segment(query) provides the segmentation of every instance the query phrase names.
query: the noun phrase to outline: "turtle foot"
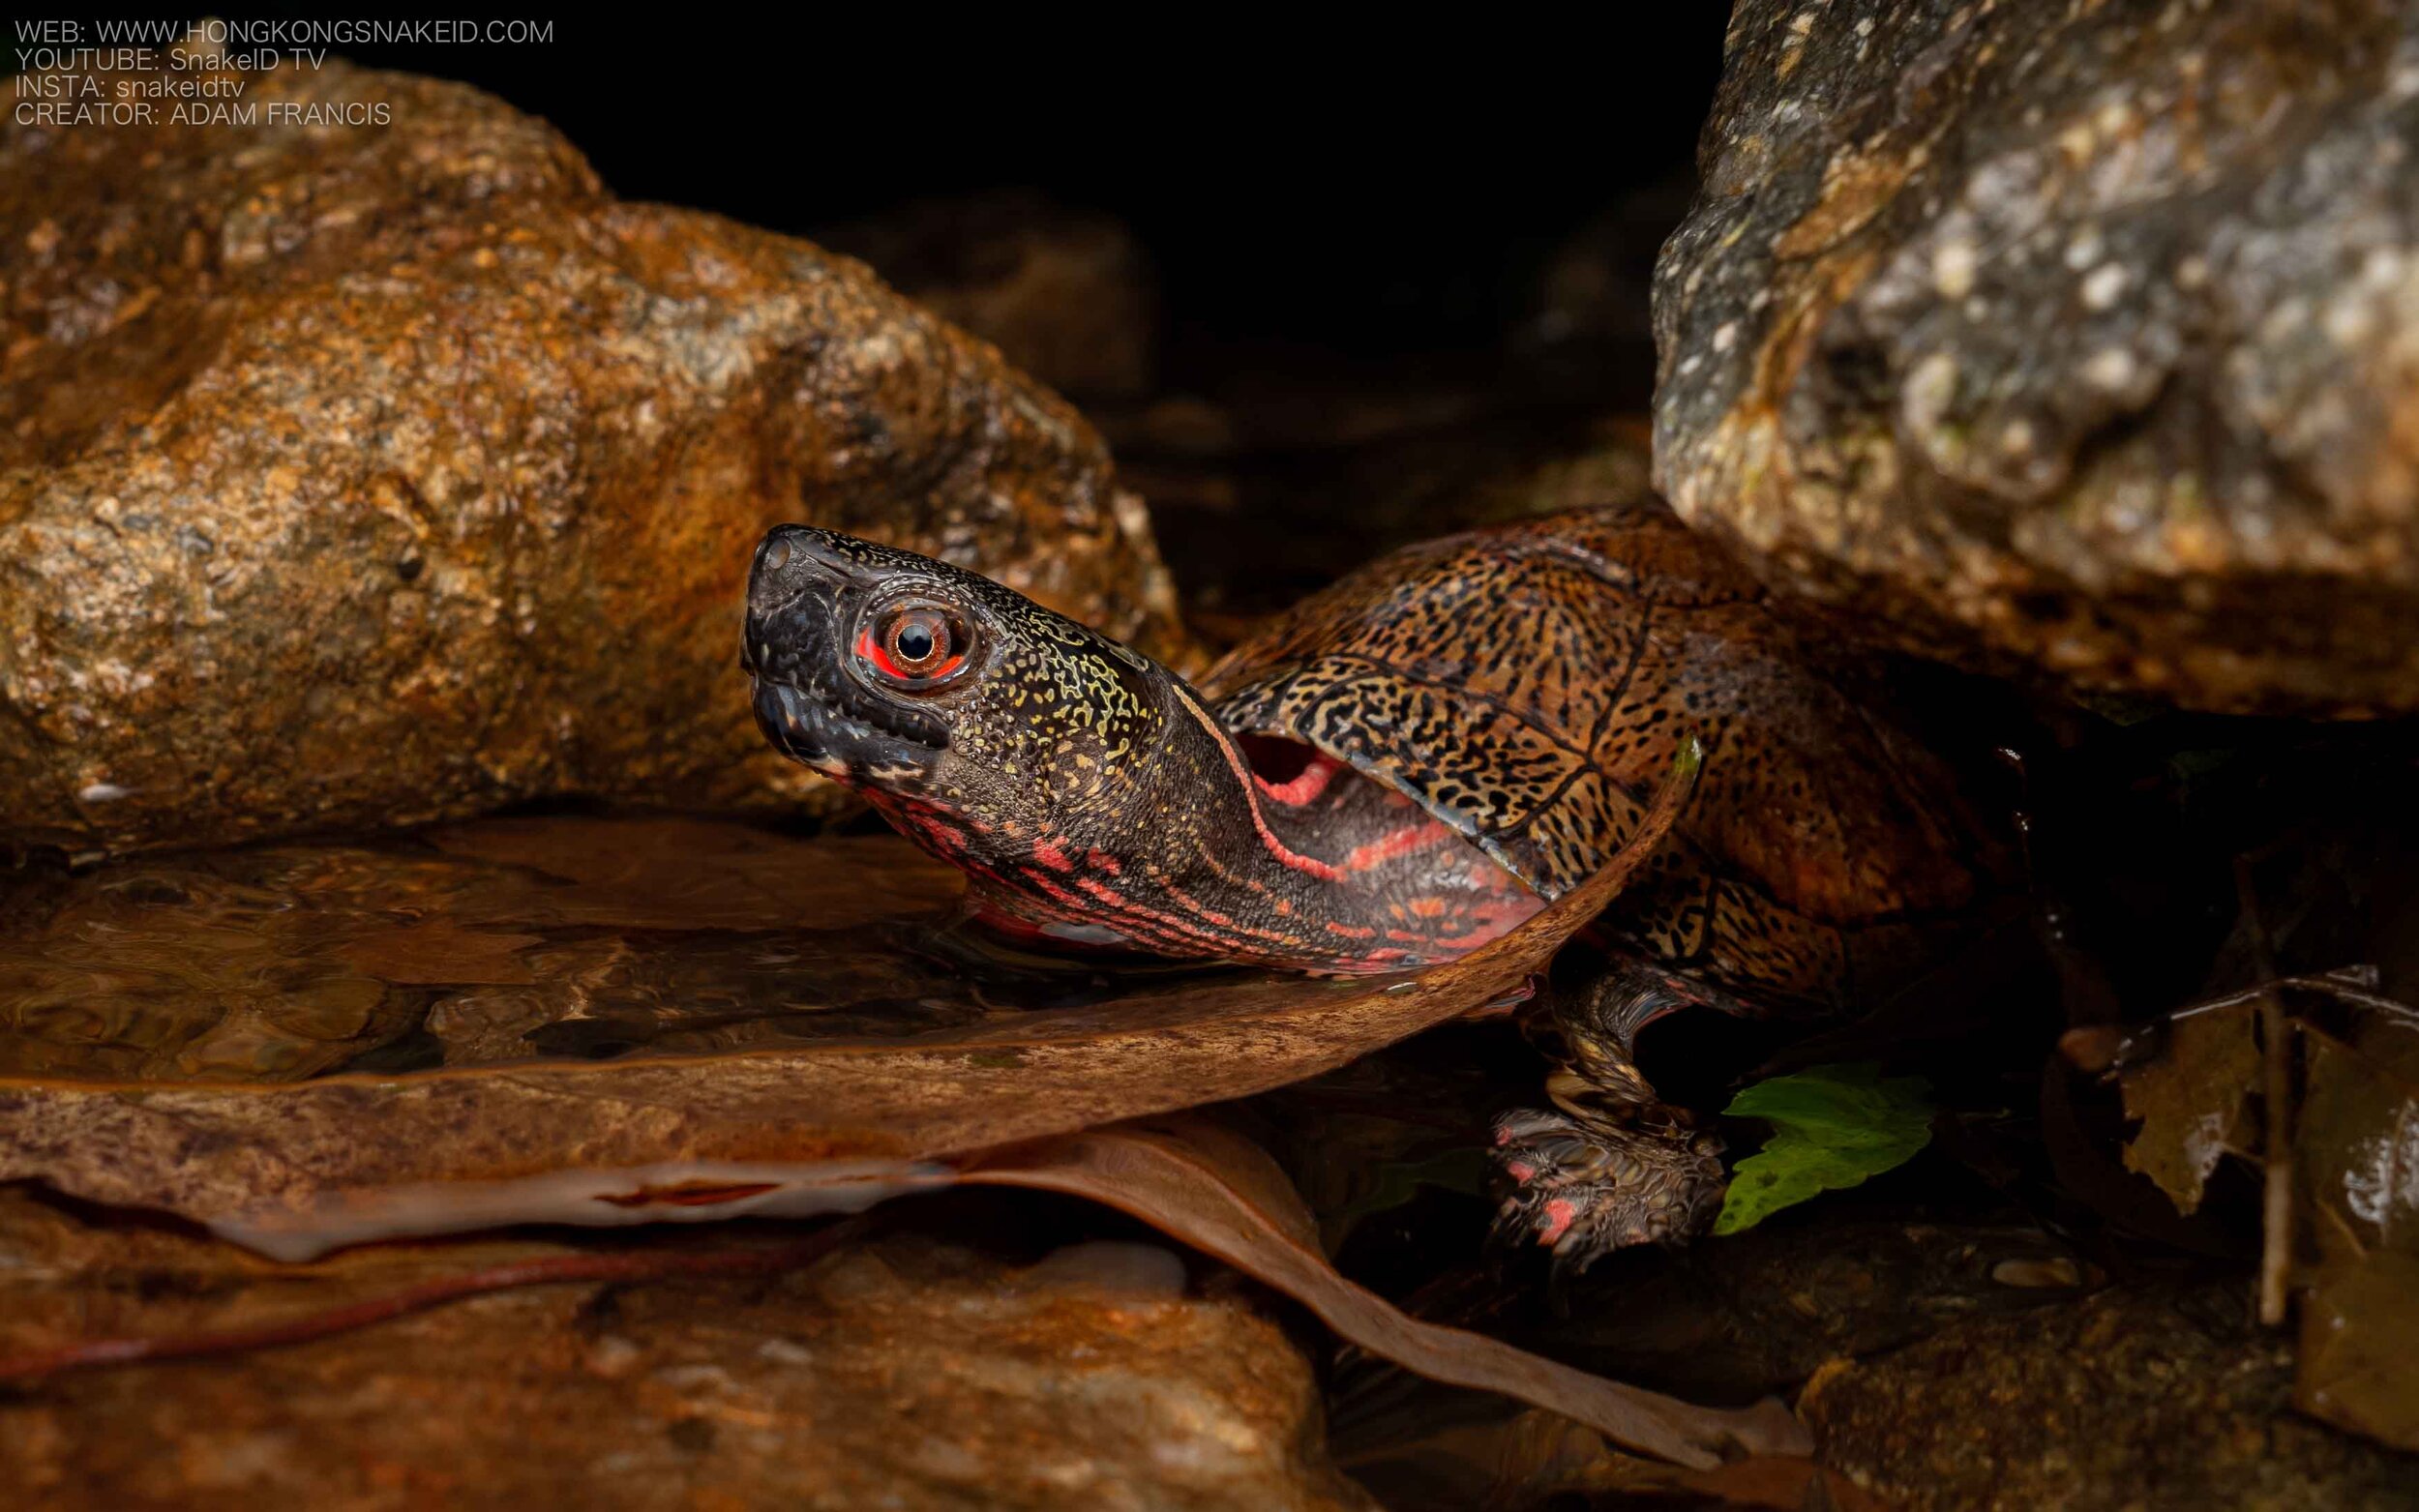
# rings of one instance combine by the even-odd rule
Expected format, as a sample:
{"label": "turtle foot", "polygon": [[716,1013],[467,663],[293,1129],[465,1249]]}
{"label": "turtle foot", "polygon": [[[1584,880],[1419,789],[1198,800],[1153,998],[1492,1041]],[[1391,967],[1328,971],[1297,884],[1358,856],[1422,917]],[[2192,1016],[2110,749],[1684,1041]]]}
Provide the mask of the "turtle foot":
{"label": "turtle foot", "polygon": [[1682,1243],[1711,1224],[1725,1187],[1717,1136],[1683,1128],[1640,1129],[1541,1110],[1514,1110],[1498,1116],[1493,1129],[1493,1166],[1506,1196],[1494,1219],[1497,1243],[1548,1247],[1557,1273],[1576,1273],[1615,1249],[1643,1243]]}

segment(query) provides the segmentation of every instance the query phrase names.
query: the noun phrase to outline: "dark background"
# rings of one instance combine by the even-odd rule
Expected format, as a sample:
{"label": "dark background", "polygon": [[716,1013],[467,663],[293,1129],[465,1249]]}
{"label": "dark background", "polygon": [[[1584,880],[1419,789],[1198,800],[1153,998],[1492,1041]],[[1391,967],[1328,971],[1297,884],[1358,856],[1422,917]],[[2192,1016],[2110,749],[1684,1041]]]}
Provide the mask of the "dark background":
{"label": "dark background", "polygon": [[1413,22],[1405,13],[1342,30],[1302,13],[1249,21],[1221,11],[1041,20],[1030,13],[972,19],[921,10],[893,20],[762,19],[677,6],[645,14],[643,24],[557,14],[552,44],[347,48],[357,62],[468,80],[555,123],[622,195],[709,208],[765,227],[803,233],[916,198],[1017,186],[1123,218],[1157,262],[1173,344],[1279,341],[1364,354],[1490,343],[1521,308],[1552,249],[1596,214],[1686,170],[1718,74],[1726,5],[1684,0],[1657,15],[1585,26],[1544,11]]}

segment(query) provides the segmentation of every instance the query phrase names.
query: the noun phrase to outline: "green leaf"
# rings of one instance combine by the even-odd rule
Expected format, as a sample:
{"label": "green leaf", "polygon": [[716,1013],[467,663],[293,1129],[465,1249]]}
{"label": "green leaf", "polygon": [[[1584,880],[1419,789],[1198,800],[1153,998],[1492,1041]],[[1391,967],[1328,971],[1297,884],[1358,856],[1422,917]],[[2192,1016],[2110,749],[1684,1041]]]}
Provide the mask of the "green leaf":
{"label": "green leaf", "polygon": [[1928,1142],[1932,1113],[1928,1083],[1919,1077],[1881,1079],[1877,1065],[1859,1063],[1822,1066],[1766,1081],[1740,1091],[1725,1111],[1730,1115],[1761,1118],[1774,1125],[1774,1133],[1761,1151],[1738,1163],[1714,1231],[1724,1235],[1751,1228],[1772,1213],[1828,1190],[1851,1187],[1905,1162]]}

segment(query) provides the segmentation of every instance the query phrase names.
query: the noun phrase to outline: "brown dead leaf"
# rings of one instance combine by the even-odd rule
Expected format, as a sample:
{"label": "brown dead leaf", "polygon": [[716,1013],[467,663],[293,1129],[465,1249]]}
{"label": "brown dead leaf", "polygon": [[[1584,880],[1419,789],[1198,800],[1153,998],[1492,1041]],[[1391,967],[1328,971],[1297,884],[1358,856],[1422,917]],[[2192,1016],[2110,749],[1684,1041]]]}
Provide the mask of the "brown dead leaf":
{"label": "brown dead leaf", "polygon": [[1671,1481],[1680,1488],[1719,1497],[1725,1505],[1783,1512],[1889,1512],[1889,1504],[1837,1471],[1802,1457],[1758,1456],[1707,1470],[1676,1472]]}
{"label": "brown dead leaf", "polygon": [[2305,1090],[2296,1135],[2296,1188],[2319,1260],[2302,1299],[2296,1403],[2314,1416],[2400,1448],[2419,1450],[2419,1030],[2375,1014],[2353,1020],[2348,1040],[2305,1029]]}
{"label": "brown dead leaf", "polygon": [[[173,1084],[0,1081],[0,1179],[35,1179],[90,1201],[168,1210],[288,1260],[391,1234],[453,1231],[522,1221],[617,1223],[857,1208],[892,1193],[949,1179],[941,1159],[1251,1094],[1312,1076],[1514,992],[1616,894],[1662,836],[1691,788],[1692,774],[1668,783],[1628,849],[1581,888],[1484,950],[1414,978],[1315,980],[1261,973],[1159,985],[1105,1006],[1002,1018],[897,1042],[851,1040],[709,1055],[483,1065],[397,1076],[343,1074],[296,1083]],[[653,1199],[702,1186],[747,1194],[719,1203]]]}
{"label": "brown dead leaf", "polygon": [[[2293,1124],[2292,1225],[2317,1261],[2303,1279],[2295,1396],[2303,1411],[2403,1449],[2419,1448],[2419,1029],[2392,1004],[2360,1000],[2324,1021],[2342,1024],[2341,1036],[2309,1018],[2294,1021],[2303,1051]],[[2186,1214],[2198,1205],[2206,1177],[2227,1151],[2264,1160],[2259,1132],[2246,1121],[2246,1106],[2262,1082],[2262,1058],[2254,1038],[2258,1001],[2247,995],[2177,1018],[2161,1058],[2122,1073],[2126,1109],[2144,1123],[2126,1152],[2127,1166],[2152,1176]]]}
{"label": "brown dead leaf", "polygon": [[1560,1498],[1587,1497],[1589,1506],[1664,1505],[1669,1500],[1782,1512],[1889,1512],[1888,1504],[1836,1470],[1796,1455],[1758,1454],[1708,1468],[1690,1468],[1640,1457],[1615,1447],[1601,1432],[1552,1411],[1534,1408],[1502,1420],[1458,1421],[1344,1461],[1345,1468],[1383,1497],[1399,1488],[1424,1505],[1468,1505],[1499,1512],[1560,1504]]}
{"label": "brown dead leaf", "polygon": [[2302,1301],[2294,1405],[2311,1415],[2404,1450],[2419,1450],[2419,1256],[2386,1252],[2356,1259],[2321,1262]]}
{"label": "brown dead leaf", "polygon": [[2253,1032],[2258,1017],[2255,1001],[2215,1007],[2176,1018],[2171,1024],[2163,1055],[2123,1073],[2121,1086],[2126,1113],[2142,1124],[2123,1152],[2126,1168],[2149,1176],[2187,1216],[2198,1208],[2207,1178],[2226,1151],[2242,1147],[2245,1105],[2259,1084],[2263,1061]]}
{"label": "brown dead leaf", "polygon": [[1740,1410],[1705,1408],[1595,1377],[1481,1335],[1416,1319],[1339,1275],[1317,1249],[1313,1219],[1269,1156],[1239,1138],[1198,1118],[1153,1125],[1127,1125],[1074,1135],[1038,1147],[978,1158],[962,1171],[963,1181],[1048,1190],[1081,1196],[1130,1213],[1301,1302],[1344,1338],[1405,1368],[1445,1382],[1502,1393],[1583,1422],[1618,1443],[1689,1467],[1719,1466],[1727,1448],[1758,1453],[1804,1453],[1811,1446],[1802,1428],[1777,1401]]}
{"label": "brown dead leaf", "polygon": [[572,884],[551,895],[551,910],[564,923],[629,929],[839,930],[952,905],[964,891],[964,874],[919,853],[903,854],[887,836],[819,838],[811,845],[730,822],[675,816],[495,819],[433,830],[426,838],[445,854],[522,867]]}
{"label": "brown dead leaf", "polygon": [[[1317,1248],[1315,1223],[1278,1169],[1252,1145],[1205,1124],[1079,1132],[1111,1121],[1239,1097],[1311,1075],[1513,991],[1608,900],[1666,832],[1692,786],[1693,767],[1669,783],[1628,850],[1585,886],[1490,948],[1414,979],[1316,982],[1260,977],[1166,989],[1109,1009],[1036,1018],[1038,1029],[984,1025],[906,1045],[828,1043],[808,1051],[466,1069],[398,1078],[343,1076],[294,1084],[196,1087],[0,1082],[0,1178],[34,1178],[95,1201],[173,1210],[264,1253],[294,1260],[364,1239],[548,1220],[602,1224],[855,1208],[902,1191],[961,1181],[1064,1191],[1121,1208],[1294,1295],[1356,1344],[1445,1381],[1504,1392],[1575,1417],[1625,1444],[1690,1466],[1714,1467],[1731,1445],[1756,1451],[1801,1449],[1804,1433],[1780,1406],[1716,1412],[1598,1379],[1480,1336],[1414,1319],[1336,1274]],[[615,873],[602,886],[642,885]],[[550,874],[578,870],[550,856]]]}

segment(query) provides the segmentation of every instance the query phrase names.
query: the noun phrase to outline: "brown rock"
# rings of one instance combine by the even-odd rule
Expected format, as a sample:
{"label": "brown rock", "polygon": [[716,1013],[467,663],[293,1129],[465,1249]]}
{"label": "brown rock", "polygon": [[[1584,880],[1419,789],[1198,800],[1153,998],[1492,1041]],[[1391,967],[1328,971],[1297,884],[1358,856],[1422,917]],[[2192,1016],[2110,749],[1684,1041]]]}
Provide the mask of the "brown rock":
{"label": "brown rock", "polygon": [[1149,257],[1126,224],[1105,214],[1070,209],[1030,192],[1007,191],[961,198],[917,201],[884,216],[821,231],[818,238],[833,249],[863,259],[893,286],[964,329],[998,345],[1012,364],[1042,382],[1080,400],[1131,400],[1148,393],[1153,384],[1160,319],[1156,279]]}
{"label": "brown rock", "polygon": [[[702,214],[615,202],[572,147],[547,126],[463,86],[334,65],[244,78],[257,126],[11,127],[0,138],[0,844],[123,847],[423,819],[566,790],[712,803],[804,791],[811,780],[762,746],[732,665],[751,547],[774,521],[812,519],[957,559],[1146,644],[1172,632],[1172,607],[1140,502],[1117,492],[1100,440],[1069,407],[844,258]],[[272,106],[381,108],[387,124],[308,127],[272,121]]]}
{"label": "brown rock", "polygon": [[[1333,1509],[1372,1505],[1327,1459],[1312,1369],[1280,1329],[1239,1300],[1190,1293],[1181,1258],[1154,1245],[1093,1242],[1029,1264],[909,1232],[849,1247],[809,1268],[776,1276],[545,1286],[491,1294],[296,1347],[50,1378],[0,1397],[0,1450],[13,1487],[44,1507],[855,1508],[1111,1507]],[[111,1333],[143,1336],[258,1326],[500,1263],[545,1262],[597,1252],[553,1242],[515,1241],[362,1251],[311,1266],[267,1266],[209,1242],[163,1232],[93,1230],[10,1192],[0,1199],[0,1356]],[[696,1239],[655,1234],[641,1249],[699,1251]]]}
{"label": "brown rock", "polygon": [[1825,7],[1746,0],[1731,19],[1726,74],[1704,138],[1702,194],[1657,267],[1657,479],[1686,519],[1746,544],[1773,576],[1870,612],[1909,647],[2214,710],[2353,715],[2419,709],[2419,229],[2410,158],[2419,148],[2419,12],[2382,0],[2335,0],[2312,7],[1858,0]]}

